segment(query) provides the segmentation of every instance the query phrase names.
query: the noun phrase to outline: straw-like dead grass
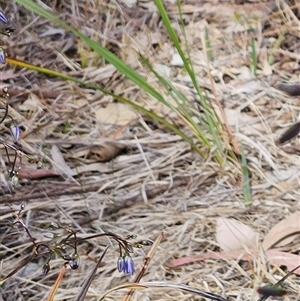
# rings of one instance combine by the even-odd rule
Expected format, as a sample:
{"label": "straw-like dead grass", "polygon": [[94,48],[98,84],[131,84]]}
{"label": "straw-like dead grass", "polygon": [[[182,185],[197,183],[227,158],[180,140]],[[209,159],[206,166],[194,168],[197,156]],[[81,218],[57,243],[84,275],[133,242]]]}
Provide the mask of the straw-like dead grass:
{"label": "straw-like dead grass", "polygon": [[[226,111],[228,120],[237,139],[244,145],[252,175],[252,207],[246,210],[243,201],[239,171],[210,161],[205,162],[185,143],[150,120],[138,115],[128,118],[129,112],[112,110],[105,121],[96,117],[111,102],[110,98],[67,82],[8,66],[1,71],[2,86],[8,86],[11,97],[11,113],[23,128],[23,134],[19,146],[26,153],[45,158],[45,165],[39,170],[24,160],[20,173],[22,186],[11,196],[3,190],[0,198],[1,206],[1,277],[8,274],[30,251],[30,243],[22,229],[10,230],[11,212],[5,203],[9,203],[16,208],[23,200],[27,202],[23,217],[35,239],[42,239],[47,224],[53,221],[72,226],[82,234],[110,231],[123,235],[134,233],[141,239],[155,239],[162,230],[166,230],[166,238],[159,247],[147,270],[144,281],[173,281],[227,296],[235,300],[257,300],[256,288],[264,282],[276,283],[285,273],[278,267],[269,267],[263,254],[251,263],[235,260],[205,260],[175,269],[168,269],[163,265],[171,258],[218,250],[215,238],[215,221],[218,216],[233,217],[255,228],[262,236],[281,219],[300,208],[299,181],[299,139],[279,149],[274,142],[286,127],[298,119],[299,113],[299,97],[290,97],[275,87],[278,82],[299,83],[299,51],[300,7],[297,1],[270,3],[264,2],[240,5],[222,1],[218,4],[200,1],[186,1],[182,7],[186,24],[187,39],[199,82],[213,100],[213,93],[208,76],[208,68],[215,82],[215,89]],[[140,51],[193,100],[194,92],[184,74],[151,1],[112,1],[106,4],[100,1],[43,1],[57,11],[61,17],[111,50],[132,66],[141,70],[153,85],[158,84],[139,64],[134,50]],[[179,126],[183,126],[176,117],[142,93],[112,67],[104,63],[71,35],[13,4],[1,1],[2,8],[11,19],[17,31],[12,37],[3,39],[6,51],[11,56],[38,65],[63,71],[101,85],[167,117]],[[44,300],[62,264],[61,260],[52,260],[50,273],[46,277],[41,276],[42,261],[33,262],[6,283],[2,291],[4,300]],[[106,242],[94,240],[80,246],[81,266],[77,271],[68,271],[55,300],[72,300],[88,272],[94,265]],[[90,289],[86,300],[93,300],[109,288],[131,280],[120,274],[116,270],[117,251],[111,248]],[[133,300],[203,300],[193,295],[174,290],[141,290],[134,295]],[[257,79],[248,71],[251,64],[250,45],[251,36],[257,40],[258,66]],[[203,46],[204,28],[208,30],[214,61],[208,64]],[[291,277],[286,281],[293,292],[285,300],[299,300],[299,278]],[[178,13],[175,4],[165,2],[179,34]],[[137,269],[142,262],[144,250],[137,250],[133,256]],[[107,300],[121,300],[124,291],[108,296]],[[279,50],[275,48],[276,40],[283,33],[283,38]],[[299,245],[290,245],[290,251],[299,252]],[[242,22],[234,21],[234,14],[239,15]],[[2,126],[2,135],[7,135],[6,129]],[[274,60],[268,62],[271,52]],[[250,32],[249,24],[256,30]]]}

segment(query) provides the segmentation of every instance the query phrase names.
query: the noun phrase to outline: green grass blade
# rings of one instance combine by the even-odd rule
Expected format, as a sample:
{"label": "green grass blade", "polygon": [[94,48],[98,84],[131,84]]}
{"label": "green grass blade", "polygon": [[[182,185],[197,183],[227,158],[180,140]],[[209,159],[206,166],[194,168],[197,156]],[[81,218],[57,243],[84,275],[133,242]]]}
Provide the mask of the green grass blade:
{"label": "green grass blade", "polygon": [[[194,71],[193,67],[191,63],[191,59],[188,51],[188,58],[184,53],[180,44],[179,39],[175,31],[172,26],[166,10],[162,0],[154,0],[155,3],[162,18],[164,24],[167,30],[168,34],[174,45],[183,62],[184,67],[187,73],[188,73],[200,99],[201,107],[203,109],[205,122],[208,126],[206,127],[212,137],[213,142],[217,147],[217,153],[219,154],[214,154],[216,158],[220,163],[223,161],[222,157],[224,154],[222,143],[222,127],[220,121],[207,97],[203,93],[197,81],[196,75]],[[179,10],[179,15],[181,11],[181,6],[180,1],[177,1],[177,5]],[[185,35],[184,28],[182,33]],[[202,117],[199,122],[203,121]],[[213,146],[211,144],[210,150]],[[188,50],[188,45],[186,47]]]}
{"label": "green grass blade", "polygon": [[254,76],[258,75],[257,74],[257,56],[255,42],[255,38],[253,37],[251,37],[251,58],[252,62],[251,69],[253,70],[251,70]]}
{"label": "green grass blade", "polygon": [[242,163],[241,165],[242,169],[243,185],[242,190],[244,201],[245,207],[250,207],[252,203],[251,194],[251,190],[249,173],[246,156],[244,150],[243,146],[240,147],[241,151],[241,157]]}
{"label": "green grass blade", "polygon": [[85,82],[77,78],[46,68],[33,65],[19,60],[13,59],[8,57],[6,62],[13,64],[17,66],[22,67],[55,77],[65,80],[74,82],[79,85],[83,87],[95,90],[98,90],[107,95],[111,96],[115,99],[134,108],[140,112],[140,113],[144,114],[157,121],[179,136],[185,141],[190,144],[193,149],[199,153],[202,157],[206,157],[205,153],[202,151],[194,144],[192,139],[187,136],[184,132],[180,130],[174,125],[169,122],[164,118],[159,116],[155,113],[127,99],[106,90],[97,85]]}
{"label": "green grass blade", "polygon": [[89,47],[106,60],[113,65],[123,74],[129,79],[151,95],[161,102],[165,101],[164,100],[161,94],[144,80],[138,73],[120,59],[114,54],[91,39],[70,26],[62,20],[52,13],[46,10],[31,0],[13,0],[27,9],[47,19],[53,23],[62,27],[71,32],[76,36],[86,43]]}

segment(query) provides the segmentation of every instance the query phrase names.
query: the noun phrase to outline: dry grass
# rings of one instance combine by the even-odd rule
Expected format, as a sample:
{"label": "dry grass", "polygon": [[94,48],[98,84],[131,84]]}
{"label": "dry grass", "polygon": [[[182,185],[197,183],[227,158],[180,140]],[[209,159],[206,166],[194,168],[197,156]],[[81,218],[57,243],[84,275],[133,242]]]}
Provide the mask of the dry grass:
{"label": "dry grass", "polygon": [[[63,81],[9,66],[2,70],[2,87],[8,85],[11,97],[10,112],[23,128],[23,135],[19,145],[25,153],[44,158],[45,163],[41,171],[24,160],[20,173],[22,185],[10,196],[3,190],[0,198],[1,221],[1,277],[8,274],[30,250],[30,243],[22,229],[10,229],[11,212],[6,202],[17,208],[23,200],[28,201],[23,217],[35,239],[43,239],[46,225],[52,221],[72,226],[82,234],[111,231],[123,236],[134,233],[141,239],[155,239],[163,229],[167,238],[162,242],[148,268],[143,281],[173,281],[231,297],[231,300],[258,300],[256,288],[266,282],[274,283],[284,275],[284,269],[268,266],[263,255],[250,263],[234,260],[207,260],[171,270],[164,266],[168,259],[217,250],[218,246],[215,240],[215,219],[220,216],[233,217],[251,226],[262,235],[289,213],[300,209],[299,176],[299,139],[280,149],[274,142],[285,128],[298,118],[300,110],[299,97],[290,97],[275,88],[277,82],[299,83],[300,21],[300,5],[280,1],[278,5],[263,3],[239,5],[224,1],[213,5],[208,2],[186,1],[183,7],[187,36],[195,68],[201,85],[213,99],[213,94],[208,75],[208,68],[213,77],[217,94],[225,108],[234,134],[244,145],[252,175],[252,206],[246,210],[243,201],[239,171],[228,167],[221,167],[209,160],[205,162],[178,138],[151,121],[140,116],[126,125],[112,125],[97,118],[97,111],[111,102],[110,98]],[[54,2],[61,17],[95,39],[149,77],[149,81],[156,85],[153,79],[138,63],[134,49],[139,49],[154,65],[169,68],[172,80],[193,100],[193,92],[180,67],[172,63],[172,48],[157,15],[153,10],[154,4],[150,1],[142,1],[127,9],[121,1],[105,3],[100,1],[88,0],[79,5],[74,1],[43,1],[49,5]],[[136,88],[115,70],[103,62],[69,34],[34,16],[13,4],[6,5],[1,1],[4,12],[11,18],[17,31],[11,38],[3,38],[8,55],[34,64],[62,71],[104,86],[162,114],[168,113]],[[4,300],[45,300],[63,261],[54,259],[51,263],[52,270],[45,278],[40,275],[43,261],[35,261],[6,282],[3,293]],[[81,266],[77,271],[68,270],[55,300],[72,300],[88,272],[94,265],[106,242],[94,240],[79,247]],[[105,258],[105,264],[99,270],[85,300],[92,300],[110,288],[131,280],[116,271],[117,251],[113,246]],[[202,300],[190,294],[168,289],[138,291],[132,300]],[[247,69],[251,65],[250,42],[252,35],[256,38],[259,56],[257,78],[251,77]],[[208,67],[203,48],[203,27],[208,29],[214,60]],[[233,18],[234,11],[243,16],[257,31],[250,32],[245,21],[239,24]],[[286,282],[295,292],[299,291],[300,279],[293,275]],[[137,267],[143,262],[144,250],[137,250],[133,257]],[[168,10],[176,25],[178,15],[176,5],[168,4]],[[121,300],[124,291],[110,295],[106,300]],[[284,32],[280,49],[274,49],[277,37]],[[299,240],[290,246],[289,251],[299,252]],[[298,300],[300,294],[290,293],[285,300]],[[113,159],[109,156],[115,149],[116,138],[118,153]],[[273,49],[274,58],[270,65],[267,60]],[[173,122],[177,122],[176,116],[167,115]],[[1,126],[2,135],[7,135],[7,130]]]}

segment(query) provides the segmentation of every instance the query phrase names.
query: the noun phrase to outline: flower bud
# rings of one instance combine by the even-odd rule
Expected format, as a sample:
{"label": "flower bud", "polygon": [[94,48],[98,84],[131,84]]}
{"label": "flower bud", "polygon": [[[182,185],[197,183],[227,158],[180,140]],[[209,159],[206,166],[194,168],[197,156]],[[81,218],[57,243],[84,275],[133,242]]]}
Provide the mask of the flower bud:
{"label": "flower bud", "polygon": [[117,267],[119,272],[123,272],[124,268],[124,259],[121,255],[118,259],[117,263]]}
{"label": "flower bud", "polygon": [[6,64],[6,57],[4,51],[2,47],[0,47],[0,61],[2,64]]}
{"label": "flower bud", "polygon": [[13,124],[10,127],[10,132],[13,139],[13,142],[17,142],[19,140],[20,134],[20,129],[17,125]]}
{"label": "flower bud", "polygon": [[127,275],[131,274],[131,275],[135,272],[134,265],[132,258],[127,254],[124,257],[124,273]]}

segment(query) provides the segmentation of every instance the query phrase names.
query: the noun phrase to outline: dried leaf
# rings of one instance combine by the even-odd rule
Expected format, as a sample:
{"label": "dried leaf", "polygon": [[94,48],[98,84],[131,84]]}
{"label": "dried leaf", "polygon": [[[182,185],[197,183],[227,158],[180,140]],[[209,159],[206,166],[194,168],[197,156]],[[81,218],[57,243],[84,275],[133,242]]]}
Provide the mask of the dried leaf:
{"label": "dried leaf", "polygon": [[247,93],[249,94],[253,93],[253,94],[258,92],[259,91],[263,90],[263,87],[260,81],[253,80],[249,80],[239,85],[235,86],[235,88],[232,93],[234,95],[243,93]]}
{"label": "dried leaf", "polygon": [[[171,268],[175,268],[183,265],[190,264],[194,262],[206,260],[206,259],[223,260],[233,259],[244,260],[250,261],[255,259],[260,254],[254,251],[251,253],[247,252],[247,254],[243,253],[243,251],[234,251],[229,253],[227,252],[213,252],[201,253],[197,255],[192,255],[171,260],[165,264],[166,267]],[[300,256],[298,255],[271,249],[272,250],[267,250],[265,254],[269,263],[276,266],[286,266],[289,271],[293,270],[296,267],[300,264]],[[300,275],[300,267],[293,273]]]}
{"label": "dried leaf", "polygon": [[282,84],[278,84],[277,87],[279,90],[283,91],[292,96],[299,96],[300,94],[300,85],[292,85]]}
{"label": "dried leaf", "polygon": [[96,112],[96,118],[102,122],[104,123],[123,126],[138,118],[138,113],[128,106],[121,103],[110,103],[104,108],[99,108]]}
{"label": "dried leaf", "polygon": [[297,136],[300,132],[300,122],[297,122],[291,126],[283,133],[282,134],[276,143],[279,145],[280,145],[284,144],[288,142]]}
{"label": "dried leaf", "polygon": [[19,110],[22,111],[29,111],[33,112],[42,111],[44,108],[43,102],[41,101],[39,97],[32,93],[30,93],[27,99],[19,106]]}
{"label": "dried leaf", "polygon": [[75,173],[75,170],[77,174],[79,174],[89,172],[95,172],[104,173],[112,171],[106,163],[94,163],[92,164],[85,164],[81,166],[77,166],[74,170]]}
{"label": "dried leaf", "polygon": [[[280,251],[273,249],[266,251],[266,256],[268,260],[268,261],[271,265],[280,266],[286,266],[289,271],[293,270],[295,268],[299,265],[300,265],[300,257],[299,255],[286,252]],[[294,271],[294,273],[300,275],[300,268],[298,268],[298,269]]]}
{"label": "dried leaf", "polygon": [[292,214],[288,217],[286,219],[282,220],[273,227],[265,237],[263,242],[263,246],[264,250],[267,250],[275,246],[282,246],[286,245],[294,240],[296,236],[300,235],[300,211],[299,211]]}
{"label": "dried leaf", "polygon": [[208,259],[220,260],[237,259],[248,260],[252,260],[255,256],[256,255],[246,254],[242,255],[244,251],[238,250],[240,251],[234,251],[229,253],[225,251],[219,252],[213,252],[201,253],[197,255],[184,256],[184,257],[173,259],[169,261],[164,265],[169,268],[174,268],[185,265],[190,264],[194,262],[201,261]]}
{"label": "dried leaf", "polygon": [[245,246],[250,249],[255,249],[258,241],[258,234],[251,228],[245,225],[240,222],[233,219],[222,218],[218,218],[217,220],[216,239],[220,246],[224,251],[230,252],[240,250],[244,250]]}
{"label": "dried leaf", "polygon": [[59,176],[60,174],[50,169],[21,169],[18,174],[20,179],[37,179],[46,178],[50,177]]}
{"label": "dried leaf", "polygon": [[60,174],[62,174],[62,172],[67,175],[69,176],[73,176],[76,174],[66,163],[64,159],[62,154],[57,146],[58,145],[53,145],[51,149],[51,154],[53,161],[56,163],[53,167],[54,170]]}
{"label": "dried leaf", "polygon": [[111,160],[114,158],[122,151],[126,148],[126,145],[119,143],[111,141],[107,142],[106,142],[101,145],[94,146],[90,149],[91,153],[95,154],[97,158],[98,161],[102,162],[106,162]]}

